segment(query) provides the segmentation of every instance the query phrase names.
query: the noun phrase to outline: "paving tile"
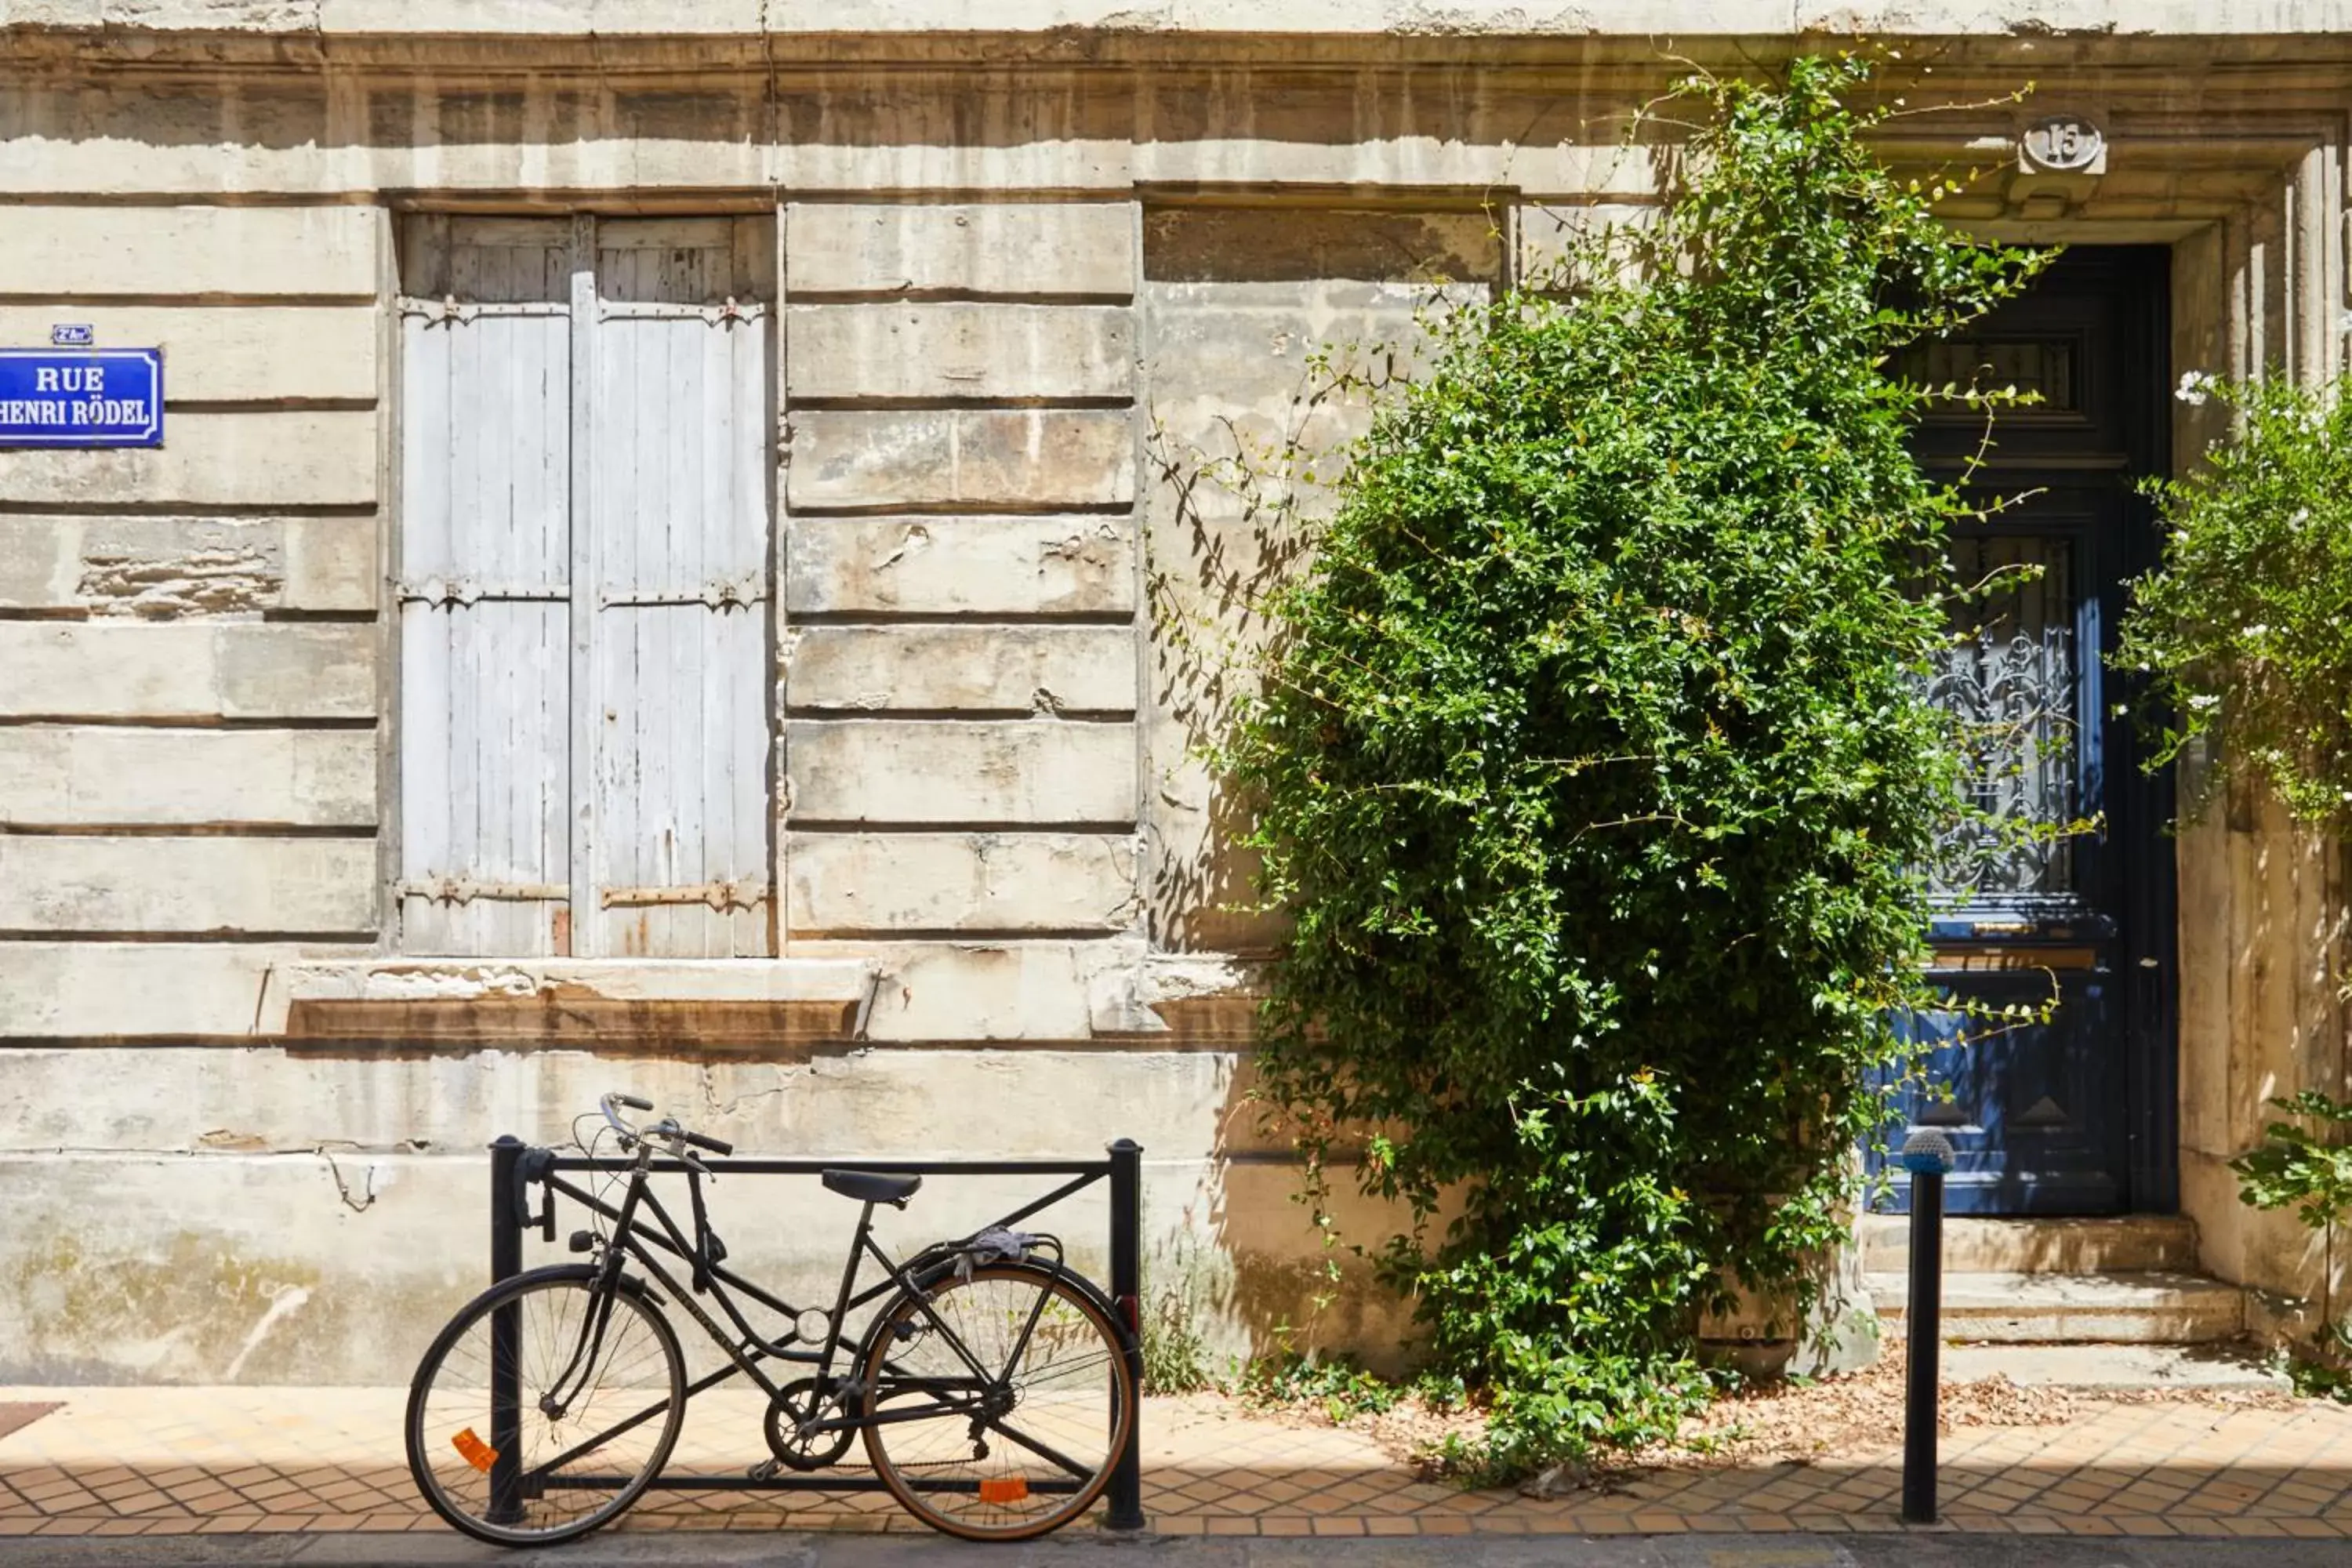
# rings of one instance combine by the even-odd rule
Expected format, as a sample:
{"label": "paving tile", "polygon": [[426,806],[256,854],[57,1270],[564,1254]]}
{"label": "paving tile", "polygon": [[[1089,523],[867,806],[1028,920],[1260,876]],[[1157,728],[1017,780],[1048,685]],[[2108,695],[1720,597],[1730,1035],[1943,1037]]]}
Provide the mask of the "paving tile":
{"label": "paving tile", "polygon": [[1947,1509],[1940,1510],[1943,1521],[1956,1530],[1973,1532],[2009,1533],[2006,1515],[1960,1509]]}
{"label": "paving tile", "polygon": [[415,1521],[413,1515],[404,1512],[381,1512],[365,1515],[354,1528],[362,1531],[402,1531],[407,1530]]}
{"label": "paving tile", "polygon": [[2231,1535],[2242,1537],[2265,1538],[2284,1538],[2287,1532],[2282,1521],[2273,1519],[2238,1517],[2227,1519],[2219,1521]]}
{"label": "paving tile", "polygon": [[2116,1521],[2126,1534],[2139,1536],[2169,1536],[2179,1533],[2174,1525],[2161,1517],[2147,1516],[2122,1516]]}
{"label": "paving tile", "polygon": [[[1155,1402],[1147,1411],[1147,1507],[1162,1533],[1494,1534],[1800,1529],[1832,1532],[1895,1531],[1899,1456],[1881,1448],[1814,1464],[1740,1469],[1693,1466],[1639,1474],[1622,1490],[1538,1501],[1506,1492],[1467,1493],[1415,1480],[1355,1431],[1290,1426],[1212,1399]],[[0,1477],[0,1534],[446,1530],[413,1498],[398,1448],[400,1390],[95,1390],[12,1439]],[[2221,1410],[2157,1405],[2089,1407],[2065,1427],[1968,1429],[1946,1443],[1947,1516],[1961,1529],[2023,1533],[2150,1534],[2177,1531],[2335,1540],[2352,1527],[2352,1413],[2327,1407]],[[648,1499],[623,1525],[631,1531],[818,1528],[901,1532],[920,1528],[879,1491],[796,1496],[788,1510],[774,1494],[691,1492]],[[691,1427],[678,1462],[708,1472],[736,1471],[757,1448],[740,1442],[731,1407],[714,1403],[719,1420]]]}
{"label": "paving tile", "polygon": [[1609,1536],[1640,1533],[1633,1520],[1624,1516],[1606,1514],[1580,1513],[1570,1517],[1579,1533],[1595,1536]]}
{"label": "paving tile", "polygon": [[2344,1532],[2343,1526],[2332,1521],[2314,1519],[2290,1518],[2279,1521],[2284,1534],[2292,1537],[2307,1538],[2332,1538],[2341,1536]]}

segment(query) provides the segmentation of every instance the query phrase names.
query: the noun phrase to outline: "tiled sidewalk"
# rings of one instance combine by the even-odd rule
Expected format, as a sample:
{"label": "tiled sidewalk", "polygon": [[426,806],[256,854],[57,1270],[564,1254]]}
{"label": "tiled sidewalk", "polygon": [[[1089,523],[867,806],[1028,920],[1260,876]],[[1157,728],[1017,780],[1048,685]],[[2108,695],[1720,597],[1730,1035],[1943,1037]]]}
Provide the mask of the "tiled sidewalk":
{"label": "tiled sidewalk", "polygon": [[[0,1403],[63,1403],[0,1439],[0,1535],[443,1530],[415,1499],[399,1453],[400,1391],[374,1389],[0,1389]],[[1899,1481],[1895,1433],[1883,1449],[1802,1464],[1650,1471],[1619,1490],[1546,1501],[1419,1482],[1359,1433],[1286,1424],[1205,1397],[1150,1400],[1145,1412],[1145,1505],[1154,1529],[1169,1534],[1394,1535],[1894,1530]],[[2064,1426],[1966,1428],[1945,1438],[1942,1491],[1949,1527],[1969,1531],[2105,1535],[2352,1536],[2352,1410],[2318,1404],[2258,1409],[2187,1403],[2092,1405]],[[653,1493],[619,1525],[623,1529],[919,1529],[881,1494]],[[736,1474],[759,1456],[755,1403],[716,1392],[697,1401],[673,1468]]]}

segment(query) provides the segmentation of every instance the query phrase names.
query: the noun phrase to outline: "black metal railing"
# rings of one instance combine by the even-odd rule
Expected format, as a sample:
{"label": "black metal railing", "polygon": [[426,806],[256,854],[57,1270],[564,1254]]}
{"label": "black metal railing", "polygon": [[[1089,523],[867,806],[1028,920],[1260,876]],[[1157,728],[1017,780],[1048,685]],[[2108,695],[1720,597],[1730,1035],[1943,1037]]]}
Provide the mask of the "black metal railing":
{"label": "black metal railing", "polygon": [[[828,1170],[968,1176],[1062,1176],[1062,1184],[991,1223],[1005,1229],[1098,1183],[1108,1184],[1109,1289],[1133,1385],[1139,1392],[1142,1377],[1139,1300],[1140,1145],[1123,1138],[1109,1144],[1101,1160],[887,1160],[704,1158],[700,1164],[713,1175],[817,1175]],[[595,1194],[564,1178],[565,1173],[625,1174],[635,1167],[634,1159],[563,1154],[504,1135],[491,1144],[490,1260],[493,1285],[522,1273],[523,1239],[530,1228],[554,1241],[559,1196],[616,1223],[620,1212]],[[492,1314],[491,1447],[498,1455],[489,1479],[494,1511],[502,1494],[520,1512],[520,1406],[513,1308]],[[854,1475],[688,1475],[666,1472],[650,1484],[670,1490],[885,1490],[879,1478]],[[1105,1494],[1110,1531],[1140,1531],[1146,1522],[1140,1505],[1140,1401]],[[715,1261],[703,1265],[730,1289],[786,1316],[797,1315],[793,1306]],[[688,1385],[688,1400],[737,1374],[742,1369],[732,1362]],[[692,1263],[665,1235],[637,1227],[635,1239]],[[848,1303],[860,1306],[898,1287],[887,1279]],[[652,1173],[686,1173],[686,1164],[656,1159]],[[547,1194],[535,1214],[529,1191],[535,1184]],[[1108,1416],[1116,1432],[1116,1403]]]}

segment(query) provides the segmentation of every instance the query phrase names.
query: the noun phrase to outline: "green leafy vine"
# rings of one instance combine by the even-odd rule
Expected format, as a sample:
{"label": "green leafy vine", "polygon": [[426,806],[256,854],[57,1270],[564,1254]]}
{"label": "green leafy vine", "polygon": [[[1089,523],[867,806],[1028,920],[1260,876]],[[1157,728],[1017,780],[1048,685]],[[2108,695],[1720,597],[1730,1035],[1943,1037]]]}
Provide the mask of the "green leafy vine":
{"label": "green leafy vine", "polygon": [[2167,766],[2194,743],[2208,747],[2221,765],[2200,772],[2208,785],[2231,778],[2267,784],[2296,818],[2341,837],[2352,822],[2352,402],[2279,377],[2235,383],[2191,374],[2181,384],[2184,402],[2214,401],[2233,416],[2236,428],[2187,477],[2149,483],[2167,528],[2160,568],[2134,584],[2116,661],[2149,674],[2159,706],[2151,766]]}
{"label": "green leafy vine", "polygon": [[1885,111],[1856,106],[1870,73],[1857,59],[1806,59],[1777,84],[1696,79],[1678,98],[1706,111],[1654,223],[1597,233],[1533,287],[1432,315],[1423,371],[1384,395],[1298,564],[1251,606],[1272,630],[1216,743],[1215,761],[1254,810],[1265,897],[1296,922],[1271,974],[1260,1062],[1266,1091],[1318,1168],[1345,1153],[1368,1193],[1409,1203],[1418,1223],[1380,1255],[1386,1278],[1411,1295],[1433,1363],[1493,1402],[1487,1447],[1462,1462],[1491,1479],[1668,1435],[1709,1391],[1695,1342],[1697,1313],[1738,1286],[1801,1300],[1809,1259],[1843,1238],[1854,1150],[1885,1119],[1884,1086],[1912,1059],[1900,1020],[1937,1003],[1923,980],[1929,898],[1921,870],[1964,805],[1962,747],[1922,688],[1960,591],[1933,567],[1969,500],[1922,474],[1906,439],[1927,393],[1886,374],[1893,356],[2014,294],[2036,265],[2024,252],[1965,243],[1932,216],[1941,188],[1902,182],[1864,144]]}

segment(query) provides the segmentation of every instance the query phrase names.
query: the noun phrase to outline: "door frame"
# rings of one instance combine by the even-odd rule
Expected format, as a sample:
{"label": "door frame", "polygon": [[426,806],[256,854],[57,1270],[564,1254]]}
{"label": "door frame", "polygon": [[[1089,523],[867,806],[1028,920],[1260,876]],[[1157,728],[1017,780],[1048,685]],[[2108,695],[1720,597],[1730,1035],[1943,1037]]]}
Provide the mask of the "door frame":
{"label": "door frame", "polygon": [[[2104,762],[2116,774],[2116,841],[2139,849],[2122,864],[2127,1108],[2127,1213],[2172,1214],[2179,1210],[2180,1162],[2179,1089],[2180,1073],[2178,853],[2176,834],[2177,764],[2151,773],[2143,766],[2142,724],[2159,716],[2144,682],[2118,670],[2114,684],[2139,718],[2108,719]],[[2082,247],[2107,251],[2132,276],[2134,328],[2125,336],[2122,384],[2149,389],[2127,408],[2134,468],[2142,475],[2168,478],[2174,473],[2171,432],[2173,254],[2169,245]],[[2154,569],[2161,560],[2161,530],[2153,503],[2135,489],[2126,502],[2126,526],[2119,552],[2122,581],[2102,585],[2103,642],[2110,635],[2127,601],[2124,584]]]}
{"label": "door frame", "polygon": [[[2115,536],[2097,540],[2086,562],[2099,569],[2076,613],[2085,658],[2099,660],[2098,710],[2082,713],[2098,738],[2095,763],[2106,819],[2096,853],[2108,866],[2110,909],[2118,927],[2105,983],[2112,996],[2113,1041],[2125,1103],[2116,1110],[2121,1156],[2119,1214],[2171,1214],[2179,1211],[2181,1163],[2179,1096],[2180,1079],[2178,858],[2173,819],[2178,792],[2174,768],[2146,772],[2142,724],[2162,711],[2150,704],[2147,682],[2107,663],[2127,599],[2127,584],[2158,564],[2162,534],[2152,502],[2119,475]],[[2085,243],[2066,249],[2095,270],[2091,284],[2121,293],[2121,325],[2099,375],[2118,391],[2116,419],[2096,451],[2110,460],[2119,446],[2130,477],[2171,476],[2173,258],[2169,245]],[[1993,487],[2006,492],[2078,478],[2081,472],[2063,449],[2021,458]],[[1896,1208],[1907,1208],[1907,1183],[1892,1170]]]}
{"label": "door frame", "polygon": [[[2100,762],[2111,813],[2105,837],[2116,849],[2115,904],[2119,921],[2117,1000],[2126,1100],[2123,1213],[2170,1215],[2179,1211],[2180,1177],[2179,1107],[2180,1058],[2176,764],[2152,773],[2144,767],[2143,725],[2163,717],[2144,679],[2107,664],[2102,688],[2106,711],[2099,714]],[[2117,287],[2127,291],[2128,314],[2111,372],[2115,386],[2145,390],[2119,400],[2129,473],[2142,477],[2172,477],[2173,250],[2169,244],[2066,243],[2066,251],[2113,268]],[[2121,497],[2122,534],[2107,556],[2114,567],[2084,606],[2098,621],[2086,652],[2105,663],[2127,602],[2127,584],[2161,563],[2161,530],[2153,503],[2132,484]]]}

